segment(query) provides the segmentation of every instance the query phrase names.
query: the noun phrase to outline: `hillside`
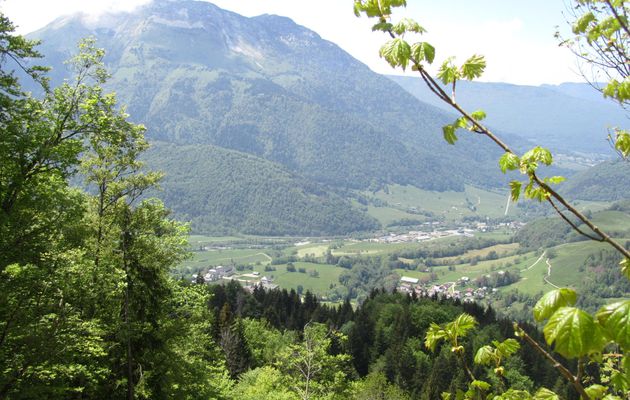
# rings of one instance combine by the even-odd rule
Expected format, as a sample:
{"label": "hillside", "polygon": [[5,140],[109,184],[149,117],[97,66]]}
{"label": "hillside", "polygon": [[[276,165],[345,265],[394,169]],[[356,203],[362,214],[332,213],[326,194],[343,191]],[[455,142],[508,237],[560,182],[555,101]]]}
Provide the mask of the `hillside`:
{"label": "hillside", "polygon": [[[467,183],[485,187],[499,186],[505,179],[496,168],[497,153],[479,137],[463,134],[458,146],[450,146],[442,140],[441,126],[454,117],[414,98],[388,79],[373,72],[332,43],[286,18],[270,15],[247,18],[205,2],[158,0],[131,13],[104,15],[97,19],[76,15],[59,19],[31,36],[42,40],[41,51],[53,67],[52,80],[55,84],[70,75],[61,62],[75,53],[75,43],[82,37],[93,36],[107,52],[106,65],[112,76],[109,88],[115,90],[134,120],[147,126],[148,139],[182,145],[211,145],[239,151],[282,165],[287,171],[334,190],[377,188],[389,184],[411,185],[426,190],[443,191],[448,190],[463,191]],[[204,173],[194,163],[185,166],[198,175]],[[282,203],[269,198],[271,206]],[[203,203],[192,206],[203,210]],[[281,209],[270,212],[281,215]]]}
{"label": "hillside", "polygon": [[570,198],[583,200],[604,201],[616,201],[626,199],[630,199],[630,163],[626,161],[618,160],[617,161],[605,162],[580,172],[574,175],[561,186],[561,193]]}
{"label": "hillside", "polygon": [[209,145],[181,146],[157,142],[146,156],[149,165],[165,172],[165,177],[162,183],[163,191],[158,194],[180,219],[191,221],[193,231],[214,234],[225,234],[239,232],[261,235],[340,235],[359,230],[372,230],[379,227],[377,222],[351,206],[349,202],[322,186],[290,173],[279,165],[246,154]]}
{"label": "hillside", "polygon": [[[627,126],[627,115],[621,107],[611,101],[603,99],[602,95],[587,84],[568,83],[559,85],[524,86],[502,83],[468,82],[463,81],[458,83],[457,100],[466,109],[473,110],[482,109],[486,111],[488,124],[499,129],[554,149],[555,151],[611,154],[610,146],[606,140],[609,128],[613,126]],[[389,76],[392,80],[419,99],[440,108],[448,109],[446,105],[438,100],[426,87],[420,78],[396,76]]]}

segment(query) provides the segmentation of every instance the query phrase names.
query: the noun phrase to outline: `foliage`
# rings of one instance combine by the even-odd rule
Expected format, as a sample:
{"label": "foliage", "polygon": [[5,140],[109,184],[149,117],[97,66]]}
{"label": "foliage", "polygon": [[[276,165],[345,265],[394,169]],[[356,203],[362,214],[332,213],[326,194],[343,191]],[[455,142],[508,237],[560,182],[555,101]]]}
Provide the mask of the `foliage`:
{"label": "foliage", "polygon": [[[79,53],[70,63],[76,75],[75,79],[45,93],[44,99],[38,100],[23,94],[12,74],[4,72],[6,65],[2,64],[2,83],[8,84],[2,116],[0,199],[2,206],[0,224],[0,310],[2,334],[0,338],[0,398],[171,398],[224,397],[230,385],[221,362],[217,360],[208,324],[207,290],[182,287],[170,277],[169,270],[186,256],[186,226],[170,219],[169,213],[158,200],[139,197],[158,180],[159,174],[141,171],[142,164],[137,158],[147,147],[143,127],[128,122],[126,112],[118,106],[114,95],[106,94],[101,87],[108,76],[102,66],[103,53],[89,40],[81,43]],[[22,57],[37,56],[32,50],[33,43],[11,33],[12,25],[2,16],[2,44],[6,46],[2,62],[9,58],[22,65]],[[87,191],[70,187],[69,181],[80,169]],[[25,70],[29,75],[43,83],[39,68]]]}

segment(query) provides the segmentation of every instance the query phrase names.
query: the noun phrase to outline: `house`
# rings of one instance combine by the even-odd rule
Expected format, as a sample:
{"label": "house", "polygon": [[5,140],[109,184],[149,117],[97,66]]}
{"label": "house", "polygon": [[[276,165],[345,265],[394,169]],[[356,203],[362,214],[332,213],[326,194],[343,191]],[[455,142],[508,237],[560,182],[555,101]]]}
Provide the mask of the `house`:
{"label": "house", "polygon": [[402,283],[413,284],[413,285],[418,284],[419,280],[420,279],[410,277],[403,276],[400,280]]}

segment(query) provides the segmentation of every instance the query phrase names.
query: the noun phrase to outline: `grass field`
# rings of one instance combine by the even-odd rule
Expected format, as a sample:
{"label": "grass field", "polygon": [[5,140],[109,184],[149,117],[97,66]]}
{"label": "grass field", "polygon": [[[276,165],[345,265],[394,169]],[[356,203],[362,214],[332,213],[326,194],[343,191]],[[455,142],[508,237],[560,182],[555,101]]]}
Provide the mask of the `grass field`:
{"label": "grass field", "polygon": [[308,245],[297,246],[297,257],[304,257],[310,255],[316,257],[321,257],[325,255],[328,248],[329,248],[329,244],[318,243],[306,244]]}
{"label": "grass field", "polygon": [[[340,275],[345,269],[333,265],[308,263],[304,262],[297,262],[293,264],[297,269],[302,268],[306,269],[306,273],[294,272],[286,272],[287,265],[275,265],[276,271],[269,271],[265,272],[263,266],[255,266],[254,270],[260,272],[261,276],[273,276],[274,282],[272,283],[278,284],[281,288],[292,289],[297,289],[298,285],[302,286],[304,291],[309,290],[314,293],[322,294],[329,290],[331,284],[338,284]],[[313,277],[308,273],[314,270],[319,273],[319,277]]]}
{"label": "grass field", "polygon": [[482,249],[468,251],[462,255],[458,256],[435,259],[435,262],[440,263],[448,264],[449,262],[456,261],[462,258],[482,257],[486,257],[489,253],[493,251],[497,253],[500,258],[514,253],[520,246],[518,243],[511,243],[507,244],[500,244],[492,246],[487,247]]}
{"label": "grass field", "polygon": [[[437,192],[424,190],[411,186],[391,185],[384,191],[382,190],[373,194],[368,192],[366,196],[372,196],[387,203],[390,207],[370,207],[367,212],[385,224],[397,219],[407,218],[423,220],[425,217],[408,212],[413,210],[429,212],[438,217],[443,217],[447,220],[458,220],[464,217],[473,215],[495,217],[505,216],[507,197],[507,192],[485,190],[467,185],[464,192]],[[515,207],[510,207],[508,215],[516,215],[520,211]]]}

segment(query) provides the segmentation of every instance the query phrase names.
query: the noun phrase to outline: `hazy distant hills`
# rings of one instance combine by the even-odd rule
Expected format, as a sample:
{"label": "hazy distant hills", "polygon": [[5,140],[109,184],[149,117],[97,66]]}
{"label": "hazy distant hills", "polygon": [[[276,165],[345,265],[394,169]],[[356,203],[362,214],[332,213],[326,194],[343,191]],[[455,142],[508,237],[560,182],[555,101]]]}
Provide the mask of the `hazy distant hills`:
{"label": "hazy distant hills", "polygon": [[[502,83],[458,82],[457,101],[469,110],[484,109],[487,113],[487,123],[496,128],[549,147],[557,151],[570,151],[611,154],[611,149],[606,139],[610,126],[628,127],[628,114],[619,106],[585,83],[565,83],[560,85],[524,86]],[[421,79],[413,77],[390,76],[390,78],[419,99],[438,107],[448,109],[446,105],[440,102],[425,86]]]}

